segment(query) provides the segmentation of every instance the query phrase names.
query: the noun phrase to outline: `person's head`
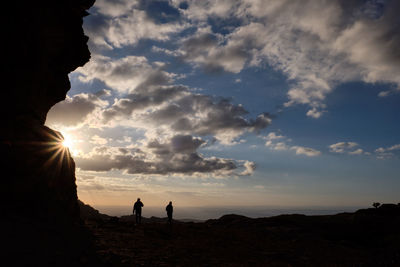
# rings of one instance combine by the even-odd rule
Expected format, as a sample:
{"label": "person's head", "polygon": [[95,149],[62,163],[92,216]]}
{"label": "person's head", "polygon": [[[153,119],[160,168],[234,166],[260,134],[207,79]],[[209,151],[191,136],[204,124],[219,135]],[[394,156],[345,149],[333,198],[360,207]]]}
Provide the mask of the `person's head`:
{"label": "person's head", "polygon": [[140,201],[140,198],[137,198],[137,201]]}
{"label": "person's head", "polygon": [[170,201],[169,204],[172,205],[172,201]]}

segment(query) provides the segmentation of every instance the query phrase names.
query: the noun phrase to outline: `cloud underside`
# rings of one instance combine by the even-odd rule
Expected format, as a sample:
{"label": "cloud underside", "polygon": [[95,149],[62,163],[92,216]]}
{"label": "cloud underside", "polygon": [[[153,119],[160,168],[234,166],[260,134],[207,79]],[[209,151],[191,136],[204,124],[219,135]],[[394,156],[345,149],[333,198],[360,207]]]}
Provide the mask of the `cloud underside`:
{"label": "cloud underside", "polygon": [[198,148],[206,143],[204,140],[187,135],[176,135],[167,143],[161,143],[157,140],[153,140],[138,148],[121,148],[99,147],[93,150],[90,154],[83,157],[76,157],[77,164],[81,170],[92,171],[99,171],[122,170],[129,174],[150,174],[167,175],[171,174],[192,175],[200,176],[210,174],[216,177],[220,176],[245,175],[251,174],[255,168],[254,163],[247,161],[237,161],[230,159],[211,157],[207,158],[197,152]]}
{"label": "cloud underside", "polygon": [[[114,59],[102,56],[94,55],[91,60],[84,68],[78,69],[79,79],[84,83],[99,80],[111,88],[115,97],[112,101],[108,100],[111,93],[107,89],[95,94],[77,94],[54,106],[49,114],[48,123],[56,123],[68,126],[77,125],[100,129],[121,126],[139,129],[145,131],[145,138],[127,145],[134,149],[135,153],[127,152],[121,154],[121,150],[117,149],[118,154],[110,151],[116,151],[114,147],[94,148],[90,153],[76,157],[77,166],[83,170],[106,171],[117,169],[133,174],[183,174],[187,175],[212,174],[216,176],[241,175],[250,175],[254,170],[254,164],[246,160],[242,161],[212,157],[205,157],[197,151],[202,146],[206,146],[216,142],[226,145],[231,145],[237,143],[236,139],[247,132],[257,133],[265,128],[272,122],[268,113],[263,113],[253,118],[248,118],[248,112],[242,105],[233,103],[228,99],[196,93],[189,87],[176,84],[176,75],[165,70],[163,64],[152,64],[143,57],[129,56],[119,59]],[[192,142],[197,142],[197,146],[192,145],[190,150],[176,150],[176,144],[179,140],[185,148]],[[97,145],[106,144],[107,140],[98,136],[90,142]],[[72,111],[66,117],[68,110]]]}

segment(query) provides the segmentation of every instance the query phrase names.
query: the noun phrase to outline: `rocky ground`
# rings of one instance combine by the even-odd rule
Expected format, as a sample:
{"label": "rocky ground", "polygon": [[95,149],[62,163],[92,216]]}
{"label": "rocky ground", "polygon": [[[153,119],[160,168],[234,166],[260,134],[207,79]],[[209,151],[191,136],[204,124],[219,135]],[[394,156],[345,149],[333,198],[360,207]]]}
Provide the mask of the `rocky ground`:
{"label": "rocky ground", "polygon": [[99,219],[86,219],[86,224],[95,237],[96,252],[106,266],[400,266],[400,205],[391,205],[377,209],[368,209],[355,212],[326,216],[285,215],[266,218],[252,219],[237,215],[227,215],[215,220],[209,220],[203,223],[184,223],[175,221],[172,225],[168,225],[165,220],[158,218],[147,219],[140,225],[135,225],[131,217],[111,217]]}

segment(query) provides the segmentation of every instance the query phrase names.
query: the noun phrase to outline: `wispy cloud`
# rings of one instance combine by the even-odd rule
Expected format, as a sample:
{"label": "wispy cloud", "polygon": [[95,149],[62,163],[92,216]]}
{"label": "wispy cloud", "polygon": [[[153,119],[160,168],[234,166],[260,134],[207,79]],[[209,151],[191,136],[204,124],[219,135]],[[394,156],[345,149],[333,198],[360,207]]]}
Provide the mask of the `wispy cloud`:
{"label": "wispy cloud", "polygon": [[275,132],[271,132],[266,136],[264,138],[266,141],[265,145],[271,149],[277,151],[281,151],[294,150],[297,156],[298,155],[303,155],[311,157],[318,156],[322,153],[321,152],[315,149],[307,147],[301,146],[292,146],[287,143],[292,141],[292,140],[282,135],[278,134],[275,133]]}
{"label": "wispy cloud", "polygon": [[292,146],[291,149],[295,151],[297,155],[305,155],[311,157],[318,156],[322,153],[321,152],[315,149],[307,147],[296,146]]}
{"label": "wispy cloud", "polygon": [[380,147],[375,150],[376,155],[378,159],[386,159],[394,157],[396,155],[392,152],[399,150],[400,150],[400,144],[396,144],[394,145],[389,147],[383,148],[385,147]]}
{"label": "wispy cloud", "polygon": [[[338,153],[339,153],[358,154],[359,150],[360,149],[354,150],[353,149],[359,145],[355,142],[339,142],[329,146],[331,152]],[[354,152],[357,151],[356,153]]]}

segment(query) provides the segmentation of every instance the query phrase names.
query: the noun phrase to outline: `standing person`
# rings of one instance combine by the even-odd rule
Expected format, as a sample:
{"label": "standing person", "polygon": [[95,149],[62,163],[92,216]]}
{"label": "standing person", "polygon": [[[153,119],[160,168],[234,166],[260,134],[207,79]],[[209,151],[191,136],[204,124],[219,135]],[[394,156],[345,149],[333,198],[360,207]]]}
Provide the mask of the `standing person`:
{"label": "standing person", "polygon": [[172,201],[170,201],[168,205],[167,204],[166,208],[168,219],[168,223],[171,224],[172,222],[172,218],[173,210]]}
{"label": "standing person", "polygon": [[133,207],[133,212],[136,216],[136,223],[139,224],[141,223],[141,217],[142,207],[144,206],[142,202],[141,203],[140,198],[138,198]]}

